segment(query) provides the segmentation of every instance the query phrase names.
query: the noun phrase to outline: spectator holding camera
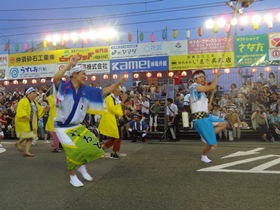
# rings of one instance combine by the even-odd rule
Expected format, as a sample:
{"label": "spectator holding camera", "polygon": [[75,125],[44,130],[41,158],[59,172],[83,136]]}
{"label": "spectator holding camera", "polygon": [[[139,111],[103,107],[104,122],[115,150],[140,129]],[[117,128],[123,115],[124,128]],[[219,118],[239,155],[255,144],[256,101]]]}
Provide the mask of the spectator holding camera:
{"label": "spectator holding camera", "polygon": [[168,125],[173,127],[174,129],[175,127],[176,139],[176,140],[180,140],[180,136],[179,123],[180,118],[178,114],[178,109],[177,105],[173,103],[173,99],[169,98],[167,100],[166,113],[168,121]]}

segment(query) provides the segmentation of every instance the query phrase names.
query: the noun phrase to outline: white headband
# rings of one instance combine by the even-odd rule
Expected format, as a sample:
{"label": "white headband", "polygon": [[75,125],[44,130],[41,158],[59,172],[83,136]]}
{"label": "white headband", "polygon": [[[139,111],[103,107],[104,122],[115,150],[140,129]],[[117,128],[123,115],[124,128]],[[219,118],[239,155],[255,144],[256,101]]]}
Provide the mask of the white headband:
{"label": "white headband", "polygon": [[206,78],[204,74],[203,73],[199,73],[199,74],[194,75],[193,79],[194,77],[194,79],[199,77],[202,76],[205,78]]}
{"label": "white headband", "polygon": [[76,65],[70,69],[69,72],[70,76],[74,75],[72,74],[74,73],[78,73],[86,69],[84,67],[83,65]]}

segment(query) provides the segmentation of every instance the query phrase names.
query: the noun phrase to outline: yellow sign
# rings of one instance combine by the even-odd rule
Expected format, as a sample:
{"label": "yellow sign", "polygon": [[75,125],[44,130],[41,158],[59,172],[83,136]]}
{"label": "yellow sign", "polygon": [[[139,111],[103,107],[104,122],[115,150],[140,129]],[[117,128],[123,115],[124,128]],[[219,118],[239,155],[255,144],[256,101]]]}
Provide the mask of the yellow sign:
{"label": "yellow sign", "polygon": [[[189,54],[185,55],[169,56],[169,70],[188,70],[201,69],[218,68],[222,57],[222,53],[207,53],[203,54]],[[223,61],[221,68],[227,68],[234,67],[234,52],[226,52]]]}
{"label": "yellow sign", "polygon": [[88,62],[88,61],[105,60],[109,60],[110,56],[109,47],[107,46],[99,46],[101,47],[82,48],[72,49],[60,50],[41,52],[35,52],[16,54],[10,54],[9,57],[9,66],[20,66],[48,64],[64,63],[69,61],[69,60],[72,56],[76,55],[79,57],[79,61]]}

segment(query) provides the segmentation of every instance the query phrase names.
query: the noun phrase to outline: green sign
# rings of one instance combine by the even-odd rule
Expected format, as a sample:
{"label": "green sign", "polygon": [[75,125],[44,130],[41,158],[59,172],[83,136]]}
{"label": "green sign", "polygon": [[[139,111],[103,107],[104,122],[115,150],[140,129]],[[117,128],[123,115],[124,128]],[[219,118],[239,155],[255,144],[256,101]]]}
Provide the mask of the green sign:
{"label": "green sign", "polygon": [[234,42],[235,62],[235,66],[238,67],[259,66],[264,66],[269,65],[268,44],[268,37],[265,33],[260,35],[236,36],[234,38]]}

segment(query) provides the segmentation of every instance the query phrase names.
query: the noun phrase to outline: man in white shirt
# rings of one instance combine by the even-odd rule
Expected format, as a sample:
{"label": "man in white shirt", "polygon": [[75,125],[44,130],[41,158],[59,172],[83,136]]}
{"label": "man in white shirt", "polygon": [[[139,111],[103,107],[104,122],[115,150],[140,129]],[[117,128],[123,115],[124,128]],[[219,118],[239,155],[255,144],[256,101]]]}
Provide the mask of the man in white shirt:
{"label": "man in white shirt", "polygon": [[149,105],[150,107],[149,102],[146,97],[147,96],[142,96],[141,109],[142,114],[148,119],[149,113],[149,107],[150,109]]}

